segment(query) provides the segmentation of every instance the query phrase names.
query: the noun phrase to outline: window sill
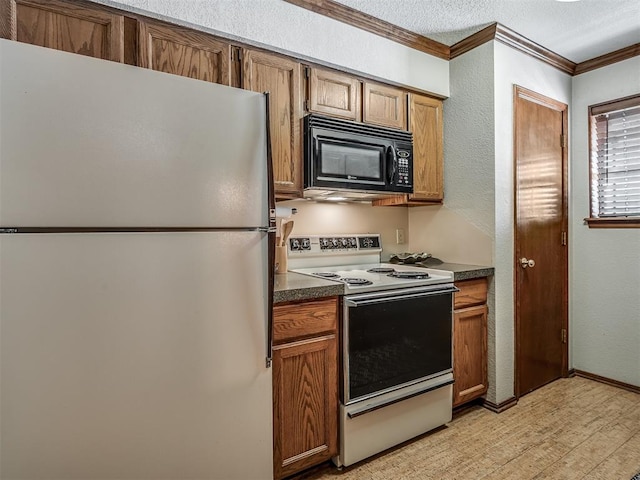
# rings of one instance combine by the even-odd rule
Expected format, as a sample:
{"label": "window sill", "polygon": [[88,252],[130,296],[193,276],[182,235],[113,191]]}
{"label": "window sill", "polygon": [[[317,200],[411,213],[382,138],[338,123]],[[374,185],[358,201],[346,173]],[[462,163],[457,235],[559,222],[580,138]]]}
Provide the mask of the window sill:
{"label": "window sill", "polygon": [[640,228],[640,217],[620,217],[616,218],[585,218],[584,220],[585,224],[587,224],[589,228]]}

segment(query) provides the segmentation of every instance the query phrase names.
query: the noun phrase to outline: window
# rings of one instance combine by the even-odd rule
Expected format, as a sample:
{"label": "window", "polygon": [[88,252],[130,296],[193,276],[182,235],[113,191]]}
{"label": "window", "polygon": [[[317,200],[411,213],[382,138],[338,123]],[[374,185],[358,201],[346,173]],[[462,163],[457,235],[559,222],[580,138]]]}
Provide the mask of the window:
{"label": "window", "polygon": [[640,227],[640,95],[637,95],[589,107],[590,119],[590,187],[591,203],[590,218],[586,219],[590,227]]}

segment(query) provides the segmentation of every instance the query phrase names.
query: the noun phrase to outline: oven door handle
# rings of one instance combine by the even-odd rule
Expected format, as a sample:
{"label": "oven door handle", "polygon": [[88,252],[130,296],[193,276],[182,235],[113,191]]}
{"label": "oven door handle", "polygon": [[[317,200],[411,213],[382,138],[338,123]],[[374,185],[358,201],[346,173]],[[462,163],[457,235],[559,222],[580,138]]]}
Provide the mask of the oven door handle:
{"label": "oven door handle", "polygon": [[454,379],[448,379],[444,381],[415,391],[408,394],[403,394],[377,402],[369,403],[360,408],[351,411],[346,414],[351,419],[352,419],[365,414],[396,403],[427,393],[454,383]]}
{"label": "oven door handle", "polygon": [[401,294],[392,294],[366,299],[351,299],[345,298],[345,305],[349,307],[355,307],[371,305],[387,302],[418,298],[442,294],[454,293],[460,290],[453,286],[451,287],[423,292],[416,292]]}

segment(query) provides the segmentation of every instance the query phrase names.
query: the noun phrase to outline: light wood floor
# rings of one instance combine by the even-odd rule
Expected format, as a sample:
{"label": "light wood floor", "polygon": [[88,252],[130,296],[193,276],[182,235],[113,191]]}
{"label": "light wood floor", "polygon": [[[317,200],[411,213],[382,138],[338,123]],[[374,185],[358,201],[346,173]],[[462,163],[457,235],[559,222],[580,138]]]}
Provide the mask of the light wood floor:
{"label": "light wood floor", "polygon": [[329,479],[333,480],[448,479],[490,480],[562,479],[627,480],[640,471],[640,395],[580,377],[556,381],[521,398],[516,406],[500,414],[493,413],[477,405],[456,416],[448,426],[340,471],[326,464],[292,478],[299,480]]}

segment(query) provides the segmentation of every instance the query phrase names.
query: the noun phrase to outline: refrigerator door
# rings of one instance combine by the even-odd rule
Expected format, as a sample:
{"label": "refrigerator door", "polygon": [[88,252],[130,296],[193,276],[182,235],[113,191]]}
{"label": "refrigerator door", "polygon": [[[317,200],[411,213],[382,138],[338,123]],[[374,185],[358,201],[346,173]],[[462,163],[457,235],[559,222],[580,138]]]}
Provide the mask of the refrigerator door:
{"label": "refrigerator door", "polygon": [[272,395],[271,370],[265,367],[267,304],[266,234],[257,232],[201,233],[136,233],[0,235],[0,352],[1,478],[262,479],[272,478]]}
{"label": "refrigerator door", "polygon": [[0,227],[258,227],[268,225],[265,98],[261,94],[6,40],[0,40],[0,160],[2,167],[0,182]]}

